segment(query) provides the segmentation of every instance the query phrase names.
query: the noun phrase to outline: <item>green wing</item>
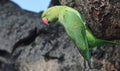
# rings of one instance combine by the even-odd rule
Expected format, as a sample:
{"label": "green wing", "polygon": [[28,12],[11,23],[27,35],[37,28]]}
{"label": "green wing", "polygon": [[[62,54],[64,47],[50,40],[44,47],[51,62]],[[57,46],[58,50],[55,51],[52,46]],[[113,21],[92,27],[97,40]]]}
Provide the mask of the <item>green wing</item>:
{"label": "green wing", "polygon": [[64,11],[60,14],[59,21],[64,27],[68,35],[77,46],[82,50],[86,50],[88,47],[88,45],[86,37],[85,28],[83,22],[81,22],[81,19],[73,12],[66,10]]}
{"label": "green wing", "polygon": [[78,48],[80,52],[83,56],[84,58],[85,56],[85,60],[86,58],[90,67],[90,58],[88,46],[86,35],[84,24],[83,25],[82,19],[80,19],[78,15],[75,15],[77,14],[68,10],[64,10],[66,11],[62,11],[60,14],[59,18],[59,22],[64,26],[65,30],[67,33],[67,34],[72,40],[76,45]]}

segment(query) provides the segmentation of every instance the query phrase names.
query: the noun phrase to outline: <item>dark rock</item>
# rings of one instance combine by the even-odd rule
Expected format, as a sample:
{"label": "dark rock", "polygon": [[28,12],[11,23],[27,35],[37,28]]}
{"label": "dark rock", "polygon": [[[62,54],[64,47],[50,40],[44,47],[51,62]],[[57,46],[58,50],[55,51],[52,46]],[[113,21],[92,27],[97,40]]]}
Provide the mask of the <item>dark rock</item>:
{"label": "dark rock", "polygon": [[62,5],[66,5],[74,8],[81,12],[83,14],[84,14],[87,24],[89,25],[91,29],[94,33],[95,36],[103,39],[116,40],[114,39],[119,40],[120,38],[120,20],[119,22],[120,15],[119,17],[120,13],[120,9],[119,11],[120,5],[120,1],[118,0],[106,0],[102,1],[98,0],[60,0],[60,2]]}
{"label": "dark rock", "polygon": [[[4,4],[4,6],[0,7],[0,50],[4,50],[0,52],[0,53],[4,53],[4,55],[1,54],[0,59],[2,67],[1,65],[1,67],[2,71],[8,70],[13,71],[11,70],[24,71],[46,71],[50,70],[51,71],[62,71],[60,70],[66,71],[68,68],[70,71],[75,70],[79,71],[80,69],[84,68],[84,62],[81,62],[84,60],[82,56],[79,53],[77,49],[68,38],[65,33],[63,28],[59,25],[50,25],[49,27],[44,25],[41,21],[40,19],[40,15],[39,14],[23,10],[18,6],[15,4],[11,2],[7,2],[9,3]],[[10,53],[9,58],[7,58],[5,57],[7,53]]]}
{"label": "dark rock", "polygon": [[[88,67],[89,68],[83,57],[82,57],[77,49],[67,36],[64,30],[60,25],[56,24],[48,26],[45,26],[41,21],[40,14],[32,12],[26,11],[22,9],[18,6],[10,1],[9,1],[4,4],[5,5],[0,4],[0,54],[0,71],[47,71],[88,71]],[[117,46],[103,46],[93,49],[90,50],[91,52],[92,69],[90,70],[95,71],[119,71],[120,69],[120,48]],[[66,2],[67,5],[75,8],[80,10],[84,9],[84,6],[82,5],[81,8],[79,6],[75,6],[79,4],[85,4],[86,3],[81,0],[66,0],[60,0],[61,4],[64,4]],[[59,0],[56,0],[55,4],[59,4],[60,3],[56,3]],[[52,0],[53,4],[54,5],[54,0],[53,1]],[[94,28],[93,26],[92,30]],[[81,3],[79,2],[82,1]]]}
{"label": "dark rock", "polygon": [[49,7],[57,5],[61,5],[59,1],[60,0],[51,0]]}
{"label": "dark rock", "polygon": [[[87,20],[85,20],[91,29],[94,35],[99,38],[104,39],[113,40],[120,40],[120,20],[119,22],[120,15],[119,17],[120,13],[120,8],[119,10],[120,1],[118,0],[115,1],[111,0],[102,0],[104,1],[96,0],[60,0],[61,5],[66,5],[74,8],[80,12],[82,15],[83,13],[85,17],[83,17]],[[120,50],[119,46],[103,46],[93,49],[91,49],[91,54],[92,60],[91,58],[93,64],[93,68],[95,68],[95,71],[119,71],[120,69],[119,70],[120,66],[119,64],[120,56],[119,58],[120,54],[118,51]],[[120,41],[116,41],[118,42]]]}
{"label": "dark rock", "polygon": [[0,4],[4,5],[4,4],[8,2],[10,0],[0,0]]}

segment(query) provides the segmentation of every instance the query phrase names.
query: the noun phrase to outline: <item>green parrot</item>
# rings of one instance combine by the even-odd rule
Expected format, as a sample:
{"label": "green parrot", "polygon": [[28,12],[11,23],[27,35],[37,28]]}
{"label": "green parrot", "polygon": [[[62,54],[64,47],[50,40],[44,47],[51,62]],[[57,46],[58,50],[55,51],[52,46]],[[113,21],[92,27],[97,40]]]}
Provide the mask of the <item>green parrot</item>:
{"label": "green parrot", "polygon": [[72,8],[65,6],[54,6],[47,9],[47,10],[42,13],[42,20],[44,24],[48,25],[48,22],[59,22],[64,28],[67,34],[74,43],[78,48],[83,57],[87,60],[89,66],[91,69],[91,64],[90,66],[91,62],[90,59],[89,48],[93,48],[97,46],[100,46],[105,44],[109,44],[116,45],[116,44],[120,45],[120,44],[105,40],[97,39],[91,32],[87,26],[87,25],[84,20],[81,14],[76,10]]}
{"label": "green parrot", "polygon": [[[48,24],[48,20],[50,22],[56,22],[56,21],[60,22],[63,27],[64,27],[66,32],[67,32],[67,34],[70,38],[75,44],[78,48],[83,57],[87,60],[89,66],[91,69],[90,61],[90,57],[88,45],[87,39],[85,31],[85,28],[82,20],[80,16],[76,15],[79,14],[77,11],[69,7],[65,6],[55,6],[53,7],[52,7],[48,9],[44,12],[43,11],[42,17],[42,21],[46,24]],[[73,20],[75,21],[72,21]]]}

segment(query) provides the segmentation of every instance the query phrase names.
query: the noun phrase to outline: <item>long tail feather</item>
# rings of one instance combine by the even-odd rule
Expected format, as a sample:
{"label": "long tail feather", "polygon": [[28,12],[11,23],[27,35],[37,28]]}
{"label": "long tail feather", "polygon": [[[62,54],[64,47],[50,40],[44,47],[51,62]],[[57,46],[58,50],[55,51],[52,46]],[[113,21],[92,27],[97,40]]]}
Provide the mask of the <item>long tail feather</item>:
{"label": "long tail feather", "polygon": [[96,40],[98,46],[105,45],[116,45],[120,46],[120,43],[115,42],[111,41],[104,40],[98,39],[96,39]]}

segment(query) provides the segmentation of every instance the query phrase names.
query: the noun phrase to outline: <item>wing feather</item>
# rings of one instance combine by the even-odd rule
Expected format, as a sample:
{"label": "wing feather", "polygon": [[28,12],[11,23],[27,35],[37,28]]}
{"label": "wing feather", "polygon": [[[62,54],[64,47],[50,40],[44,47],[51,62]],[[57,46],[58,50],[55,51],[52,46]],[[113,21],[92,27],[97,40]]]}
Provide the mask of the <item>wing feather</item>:
{"label": "wing feather", "polygon": [[66,10],[64,12],[64,16],[62,13],[59,18],[60,23],[64,26],[65,30],[66,31],[68,35],[77,46],[79,49],[84,51],[84,49],[85,51],[87,47],[88,49],[88,43],[85,41],[87,41],[86,36],[84,25],[82,21],[81,20],[78,15],[77,15],[73,12]]}
{"label": "wing feather", "polygon": [[90,56],[88,47],[88,43],[86,35],[84,23],[82,19],[81,17],[80,19],[80,15],[79,17],[75,12],[67,10],[65,10],[61,12],[59,16],[59,22],[64,26],[65,30],[67,33],[67,34],[76,45],[78,48],[80,52],[83,56],[88,62],[88,64],[91,68],[90,63],[91,63],[90,60]]}

